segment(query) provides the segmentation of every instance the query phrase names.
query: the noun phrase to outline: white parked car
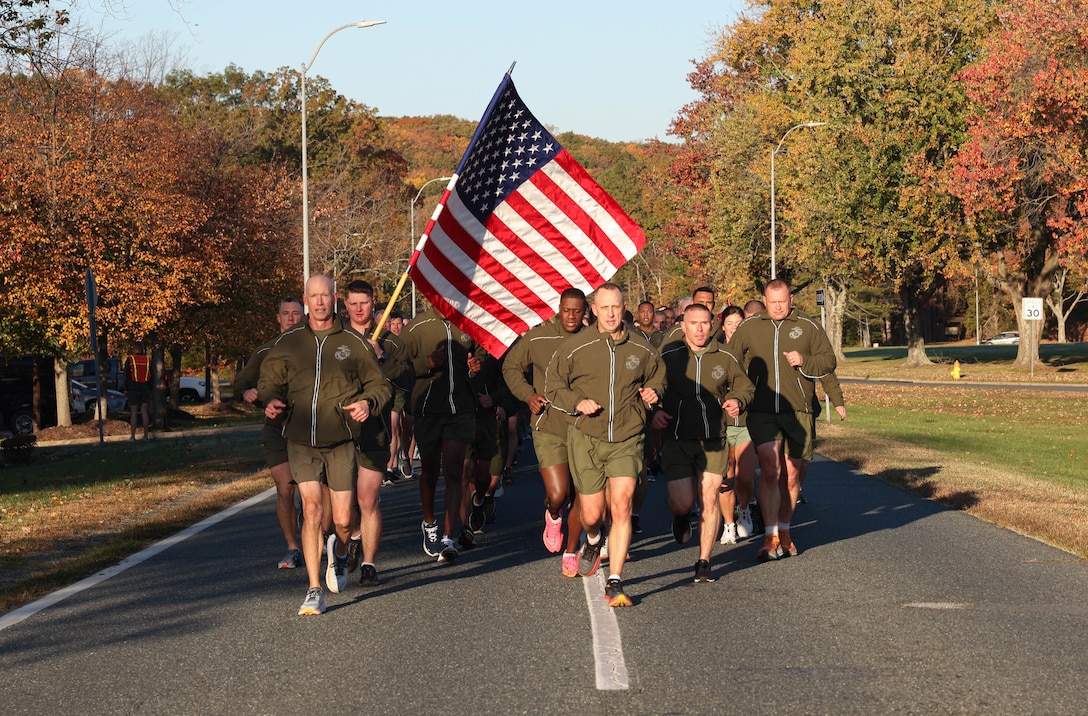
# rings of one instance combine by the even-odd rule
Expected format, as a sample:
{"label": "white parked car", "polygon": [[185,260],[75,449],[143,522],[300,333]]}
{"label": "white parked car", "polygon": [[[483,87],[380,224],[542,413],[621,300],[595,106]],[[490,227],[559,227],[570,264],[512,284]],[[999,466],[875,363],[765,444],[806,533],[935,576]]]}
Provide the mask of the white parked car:
{"label": "white parked car", "polygon": [[1018,331],[1005,331],[1007,332],[1002,332],[986,340],[982,341],[982,345],[1017,345],[1020,339]]}
{"label": "white parked car", "polygon": [[207,401],[208,397],[206,382],[204,378],[184,376],[180,378],[179,387],[179,401],[182,403],[190,403],[203,402]]}

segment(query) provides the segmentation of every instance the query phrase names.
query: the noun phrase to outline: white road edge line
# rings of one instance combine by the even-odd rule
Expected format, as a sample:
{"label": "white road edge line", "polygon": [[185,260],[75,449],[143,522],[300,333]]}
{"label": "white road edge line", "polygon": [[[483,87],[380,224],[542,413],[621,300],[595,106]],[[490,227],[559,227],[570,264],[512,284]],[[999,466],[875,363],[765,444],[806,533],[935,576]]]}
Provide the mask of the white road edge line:
{"label": "white road edge line", "polygon": [[86,578],[0,616],[0,632],[65,599],[100,583],[128,569],[193,536],[235,514],[275,495],[276,487],[271,487],[265,491],[227,508],[150,546],[112,566]]}
{"label": "white road edge line", "polygon": [[582,578],[590,618],[593,641],[596,686],[597,690],[625,690],[629,688],[629,680],[622,649],[621,637],[618,625],[613,609],[607,606],[604,597],[604,589],[605,581],[604,572],[599,570],[595,578]]}

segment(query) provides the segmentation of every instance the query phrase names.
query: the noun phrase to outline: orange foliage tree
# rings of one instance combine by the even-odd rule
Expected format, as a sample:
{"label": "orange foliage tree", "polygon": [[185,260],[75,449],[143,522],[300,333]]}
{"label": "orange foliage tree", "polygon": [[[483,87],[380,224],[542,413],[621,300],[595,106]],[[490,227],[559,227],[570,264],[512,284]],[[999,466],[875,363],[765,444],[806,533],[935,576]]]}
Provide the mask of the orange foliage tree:
{"label": "orange foliage tree", "polygon": [[[986,45],[986,56],[960,75],[977,110],[971,120],[969,137],[956,160],[950,188],[961,199],[975,227],[975,247],[979,261],[990,269],[990,280],[1012,300],[1021,334],[1040,327],[1040,322],[1025,323],[1021,306],[1024,297],[1048,297],[1056,279],[1069,269],[1082,273],[1088,242],[1088,3],[1084,0],[1014,0],[1001,12],[1001,26]],[[1016,364],[1027,369],[1036,355],[1038,341],[1021,341]]]}

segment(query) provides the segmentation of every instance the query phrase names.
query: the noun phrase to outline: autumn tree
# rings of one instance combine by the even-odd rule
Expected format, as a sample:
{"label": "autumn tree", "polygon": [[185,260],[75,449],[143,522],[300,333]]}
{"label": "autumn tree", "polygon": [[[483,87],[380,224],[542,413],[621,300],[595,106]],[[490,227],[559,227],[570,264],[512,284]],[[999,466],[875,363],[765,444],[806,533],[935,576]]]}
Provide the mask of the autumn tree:
{"label": "autumn tree", "polygon": [[[977,258],[988,270],[989,278],[1013,303],[1021,336],[1039,327],[1040,322],[1024,322],[1021,307],[1023,297],[1048,298],[1063,270],[1082,263],[1088,246],[1088,62],[1088,1],[1014,0],[1001,11],[1001,25],[987,43],[985,56],[960,74],[976,110],[970,121],[969,137],[957,158],[950,189],[962,200],[975,229],[974,244]],[[1020,342],[1015,365],[1027,370],[1037,358],[1038,340]]]}
{"label": "autumn tree", "polygon": [[[986,28],[988,12],[986,0],[960,0],[956,2],[867,0],[857,3],[768,2],[753,4],[750,12],[722,30],[701,70],[711,73],[692,84],[704,91],[704,101],[685,112],[695,123],[685,134],[698,138],[700,149],[718,163],[716,173],[697,172],[712,217],[707,233],[720,257],[759,276],[766,275],[769,228],[769,158],[788,129],[803,122],[827,122],[825,127],[789,136],[787,169],[776,177],[780,271],[797,283],[818,282],[837,295],[856,282],[893,285],[900,299],[911,361],[926,361],[918,311],[942,284],[944,267],[956,259],[959,229],[956,204],[943,190],[940,176],[963,131],[964,95],[945,80],[969,62]],[[829,307],[837,313],[848,304],[844,294]]]}

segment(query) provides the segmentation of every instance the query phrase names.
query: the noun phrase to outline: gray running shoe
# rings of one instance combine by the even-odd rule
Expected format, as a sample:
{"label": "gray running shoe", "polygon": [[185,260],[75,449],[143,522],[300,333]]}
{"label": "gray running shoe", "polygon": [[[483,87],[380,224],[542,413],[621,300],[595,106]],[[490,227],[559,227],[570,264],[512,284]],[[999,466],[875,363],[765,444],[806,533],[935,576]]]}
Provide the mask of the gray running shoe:
{"label": "gray running shoe", "polygon": [[444,536],[442,540],[442,548],[437,561],[440,563],[451,562],[456,560],[460,555],[460,554],[453,540],[448,536]]}
{"label": "gray running shoe", "polygon": [[601,557],[600,549],[601,545],[600,540],[596,545],[592,545],[587,541],[583,543],[578,555],[578,574],[584,577],[592,576],[599,568]]}
{"label": "gray running shoe", "polygon": [[406,456],[402,456],[399,461],[399,470],[403,478],[408,479],[414,477],[414,474],[411,461]]}
{"label": "gray running shoe", "polygon": [[439,535],[439,530],[437,522],[430,524],[424,522],[420,525],[423,532],[423,550],[429,556],[436,557],[440,554],[441,550]]}
{"label": "gray running shoe", "polygon": [[283,559],[278,564],[278,569],[292,569],[300,567],[302,563],[302,556],[300,551],[296,549],[292,550],[289,550]]}
{"label": "gray running shoe", "polygon": [[323,592],[319,586],[308,590],[306,597],[299,609],[298,613],[300,616],[307,615],[318,615],[323,614],[326,610],[326,606]]}

